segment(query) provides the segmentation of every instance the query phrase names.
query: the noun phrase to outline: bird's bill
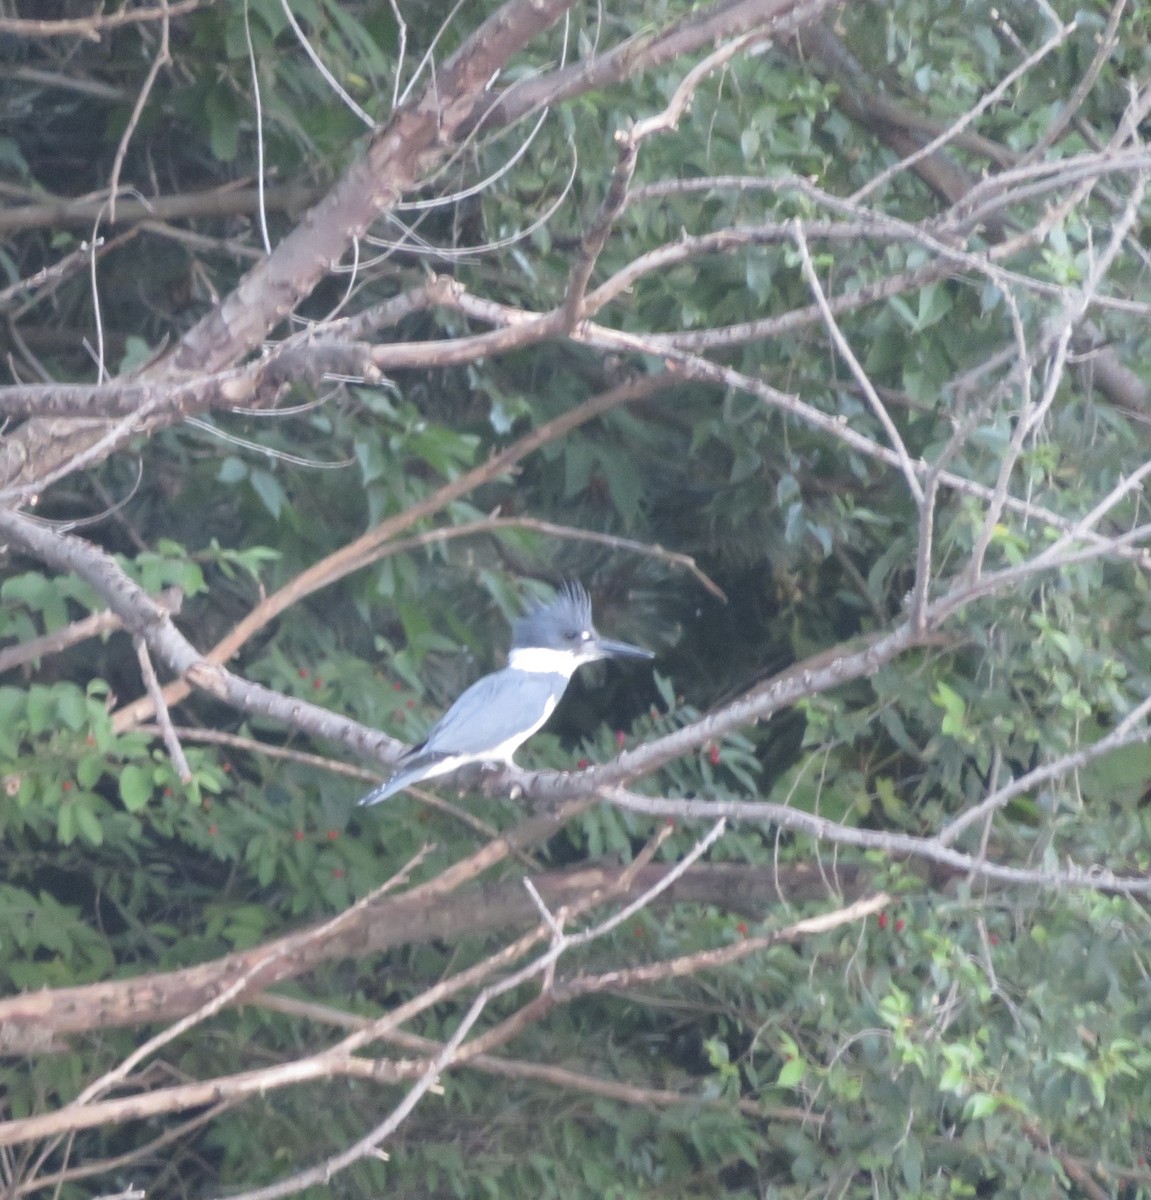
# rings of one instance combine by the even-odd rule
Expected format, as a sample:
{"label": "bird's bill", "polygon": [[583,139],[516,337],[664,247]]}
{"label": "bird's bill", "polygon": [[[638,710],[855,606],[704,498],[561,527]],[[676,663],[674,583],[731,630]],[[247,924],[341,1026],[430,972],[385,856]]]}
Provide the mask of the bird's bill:
{"label": "bird's bill", "polygon": [[622,642],[601,638],[598,642],[598,648],[601,657],[609,657],[629,659],[649,660],[655,657],[654,652]]}

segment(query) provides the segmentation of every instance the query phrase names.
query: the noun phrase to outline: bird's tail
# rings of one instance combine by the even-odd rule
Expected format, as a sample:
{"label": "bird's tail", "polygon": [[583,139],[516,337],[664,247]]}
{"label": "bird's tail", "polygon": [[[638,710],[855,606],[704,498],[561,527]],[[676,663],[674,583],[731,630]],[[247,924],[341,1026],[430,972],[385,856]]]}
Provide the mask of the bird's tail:
{"label": "bird's tail", "polygon": [[469,760],[462,755],[431,752],[405,754],[400,760],[402,764],[386,782],[359,801],[359,806],[369,806],[380,802],[416,783],[448,773]]}
{"label": "bird's tail", "polygon": [[412,780],[407,772],[400,772],[392,777],[359,800],[358,806],[370,806],[382,802],[406,787]]}

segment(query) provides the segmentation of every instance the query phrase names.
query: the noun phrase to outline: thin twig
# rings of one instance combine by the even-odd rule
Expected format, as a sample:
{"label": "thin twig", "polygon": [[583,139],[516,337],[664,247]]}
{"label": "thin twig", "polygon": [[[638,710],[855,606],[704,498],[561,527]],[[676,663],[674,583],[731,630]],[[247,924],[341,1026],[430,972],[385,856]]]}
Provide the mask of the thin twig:
{"label": "thin twig", "polygon": [[173,726],[169,712],[144,639],[138,634],[133,638],[141,673],[148,694],[154,706],[162,737],[179,779],[185,785],[191,782],[192,774],[183,750]]}
{"label": "thin twig", "polygon": [[137,127],[145,105],[152,90],[161,68],[171,62],[169,46],[170,24],[170,10],[168,0],[160,0],[162,12],[160,45],[137,96],[126,126],[120,138],[110,174],[108,220],[114,223],[116,219],[116,202],[119,190],[119,180],[124,159],[132,137]]}
{"label": "thin twig", "polygon": [[[109,1159],[90,1161],[44,1175],[39,1174],[39,1164],[20,1181],[12,1184],[12,1197],[24,1196],[48,1187],[59,1187],[63,1184],[117,1171],[153,1157],[164,1148],[182,1140],[197,1129],[216,1120],[234,1107],[238,1101],[226,1100],[211,1106],[207,1110],[173,1126],[155,1138],[132,1150]],[[44,1152],[40,1161],[48,1155]]]}
{"label": "thin twig", "polygon": [[335,77],[323,61],[300,26],[291,8],[288,0],[281,0],[281,6],[286,17],[301,46],[315,67],[329,87],[348,109],[364,124],[370,129],[375,129],[376,122],[350,95]]}
{"label": "thin twig", "polygon": [[1015,82],[1066,41],[1077,28],[1077,22],[1073,20],[1059,28],[1047,41],[1013,69],[989,92],[945,130],[919,149],[880,172],[849,198],[856,204],[881,187],[892,178],[931,155],[950,142],[979,116],[998,101]]}
{"label": "thin twig", "polygon": [[426,858],[433,847],[424,846],[384,883],[335,917],[280,944],[276,951],[259,959],[229,986],[199,1008],[146,1041],[108,1072],[89,1085],[71,1102],[58,1112],[58,1116],[83,1107],[128,1078],[137,1065],[190,1029],[226,1007],[244,992],[273,961],[275,957],[296,953],[310,942],[329,938],[386,894],[407,883],[411,874]]}
{"label": "thin twig", "polygon": [[1106,26],[1099,36],[1096,51],[1091,62],[1043,133],[1020,159],[1020,165],[1025,165],[1041,158],[1055,143],[1078,113],[1094,85],[1100,72],[1118,45],[1118,28],[1127,4],[1127,0],[1115,0],[1111,7]]}
{"label": "thin twig", "polygon": [[[355,766],[341,760],[306,752],[289,747],[269,744],[256,739],[212,729],[176,726],[175,733],[185,741],[219,745],[270,758],[293,762],[339,776],[362,781],[368,785],[378,785],[385,780],[379,772]],[[499,830],[463,808],[423,788],[411,788],[410,792],[426,806],[441,812],[489,840],[499,838]],[[517,848],[514,856],[530,870],[542,870],[541,862]],[[143,724],[135,727],[136,731],[152,736],[161,735],[160,725]]]}
{"label": "thin twig", "polygon": [[[70,624],[52,633],[0,649],[0,673],[53,655],[90,638],[123,629],[123,619],[109,608]],[[178,615],[182,607],[183,595],[178,588],[164,590],[156,599],[157,604],[165,608],[173,615]]]}
{"label": "thin twig", "polygon": [[270,255],[272,251],[267,221],[267,209],[265,201],[265,179],[266,173],[262,98],[258,67],[251,30],[250,7],[250,0],[243,0],[243,15],[245,39],[252,82],[257,146],[257,173],[258,213],[260,232],[265,253]]}
{"label": "thin twig", "polygon": [[794,238],[798,249],[805,277],[821,310],[831,338],[850,369],[894,449],[909,490],[920,510],[924,505],[924,494],[914,466],[898,429],[839,327],[829,305],[810,255],[801,221],[796,220],[793,225]]}
{"label": "thin twig", "polygon": [[[543,974],[569,949],[603,937],[640,908],[645,906],[676,877],[684,872],[722,835],[725,823],[721,820],[692,849],[666,878],[634,902],[581,934],[569,935],[560,933],[545,952],[505,978],[484,988],[476,997],[450,1037],[428,1067],[388,1117],[355,1143],[312,1167],[273,1184],[242,1193],[231,1200],[275,1200],[321,1182],[326,1183],[337,1173],[370,1154],[394,1132],[458,1056],[466,1037],[489,1003],[538,975]],[[371,1036],[365,1030],[359,1037]]]}
{"label": "thin twig", "polygon": [[[730,1111],[735,1109],[749,1116],[781,1121],[823,1123],[820,1116],[803,1108],[782,1106],[765,1106],[759,1100],[706,1096],[697,1091],[654,1088],[605,1079],[550,1064],[487,1054],[470,1055],[460,1065],[503,1078],[533,1082],[604,1098],[635,1106],[676,1107],[686,1105],[696,1105]],[[246,1001],[251,1006],[345,1029],[362,1029],[369,1023],[370,1018],[290,996],[265,992]],[[442,1043],[404,1030],[396,1030],[380,1037],[386,1042],[429,1058],[442,1051]]]}
{"label": "thin twig", "polygon": [[[1151,895],[1151,880],[1144,875],[1121,876],[1104,867],[1069,864],[1062,870],[1040,870],[997,864],[951,849],[938,837],[921,838],[911,835],[870,830],[838,823],[815,814],[783,805],[757,801],[733,801],[710,796],[698,800],[641,795],[622,788],[600,788],[599,795],[624,810],[683,820],[708,819],[718,814],[734,822],[748,822],[762,826],[774,826],[804,833],[816,839],[897,854],[904,853],[949,867],[959,873],[1003,883],[1137,895]],[[1076,768],[1105,752],[1090,748],[1062,758],[1052,777]],[[1146,728],[1110,743],[1107,750],[1151,739],[1151,730]]]}
{"label": "thin twig", "polygon": [[1009,481],[1028,437],[1032,435],[1053,404],[1062,380],[1073,330],[1086,313],[1137,218],[1145,191],[1146,175],[1140,172],[1136,177],[1127,206],[1113,226],[1108,243],[1080,288],[1066,296],[1061,312],[1050,325],[1040,344],[1040,351],[1052,349],[1043,393],[1035,404],[1026,394],[1009,446],[1000,465],[996,485],[981,526],[972,555],[969,570],[972,578],[977,579],[982,569],[984,557],[1007,502]]}

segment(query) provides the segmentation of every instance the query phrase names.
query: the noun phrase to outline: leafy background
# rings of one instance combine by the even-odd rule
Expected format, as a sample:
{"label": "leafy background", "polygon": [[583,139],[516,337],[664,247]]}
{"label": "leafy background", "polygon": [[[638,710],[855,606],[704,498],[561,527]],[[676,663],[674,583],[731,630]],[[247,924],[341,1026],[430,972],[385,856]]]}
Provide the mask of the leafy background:
{"label": "leafy background", "polygon": [[[772,872],[817,863],[827,894],[777,907],[677,904],[644,913],[566,964],[568,975],[718,947],[827,906],[838,889],[885,888],[897,898],[881,917],[650,989],[583,997],[521,1032],[510,1054],[635,1087],[630,1100],[470,1070],[449,1074],[389,1143],[389,1161],[362,1160],[314,1196],[1140,1196],[1151,1194],[1146,905],[1091,890],[1004,887],[756,826],[735,826],[711,857]],[[443,511],[449,525],[501,511],[688,553],[727,595],[724,603],[668,561],[521,528],[430,544],[386,557],[285,610],[231,664],[246,677],[413,741],[465,683],[499,664],[521,600],[568,577],[590,586],[603,631],[657,649],[656,670],[587,670],[520,763],[568,770],[676,727],[807,655],[891,624],[905,609],[920,531],[903,478],[741,392],[688,382],[575,430]],[[431,843],[424,878],[481,843],[476,830],[410,796],[359,812],[366,779],[253,751],[252,742],[348,761],[349,753],[194,694],[174,714],[181,725],[250,741],[184,741],[193,778],[182,784],[154,731],[114,728],[113,711],[143,692],[131,638],[115,631],[8,671],[0,688],[1,983],[7,993],[143,974],[208,960],[341,911]],[[45,492],[37,515],[82,527],[150,591],[182,589],[181,628],[197,647],[212,646],[256,603],[327,553],[612,382],[661,369],[655,356],[609,356],[561,339],[466,366],[393,371],[386,386],[294,387],[295,415],[223,413],[161,431]],[[1019,773],[1099,737],[1148,692],[1147,574],[1115,558],[1079,565],[974,603],[949,622],[950,647],[916,653],[674,764],[642,783],[653,794],[773,798],[866,829],[927,835],[980,799],[1002,771]],[[616,162],[612,131],[664,105],[685,69],[679,62],[558,106],[513,164],[525,127],[468,143],[414,200],[440,200],[497,174],[480,192],[380,222],[355,275],[332,274],[297,312],[319,322],[348,298],[357,310],[448,272],[477,295],[540,312],[563,298],[573,257]],[[212,4],[172,22],[171,52],[130,141],[120,179],[146,196],[194,194],[255,179],[258,114],[246,39],[254,46],[268,186],[320,194],[361,149],[366,132],[322,78],[272,0]],[[854,115],[855,80],[776,43],[736,60],[703,83],[677,129],[644,144],[634,186],[705,176],[803,177],[848,196],[892,161],[892,149]],[[991,486],[1013,433],[1018,398],[980,370],[1013,343],[1012,313],[985,278],[957,271],[839,317],[915,457],[936,458],[958,424],[968,430],[948,467]],[[0,181],[12,207],[103,189],[158,37],[156,25],[124,25],[97,41],[13,39],[0,46]],[[106,1171],[107,1191],[133,1183],[156,1195],[213,1195],[278,1179],[354,1141],[397,1096],[382,1084],[338,1078],[266,1094]],[[153,1082],[212,1076],[296,1058],[328,1042],[344,1014],[377,1014],[491,952],[498,938],[463,933],[320,968],[277,992],[328,1011],[249,1006],[219,1014],[152,1064]],[[1040,6],[903,2],[844,6],[837,31],[875,91],[946,126],[1049,35]],[[104,344],[113,374],[149,361],[233,287],[259,251],[258,221],[251,211],[109,226],[98,273]],[[1016,800],[991,828],[987,852],[1001,860],[1055,867],[1068,856],[1136,875],[1148,871],[1147,749],[1137,745]],[[705,330],[790,312],[811,302],[794,245],[780,241],[692,258],[644,277],[598,318],[637,333]],[[1147,458],[1146,411],[1116,402],[1076,368],[1016,471],[1014,492],[1074,519]],[[665,243],[722,228],[824,214],[801,192],[750,186],[653,198],[627,208],[604,249],[598,279]],[[292,10],[330,72],[374,119],[386,119],[401,43],[388,5],[293,0]],[[720,350],[718,357],[882,441],[882,432],[819,323]],[[93,291],[84,271],[28,302],[6,297],[5,351],[16,383],[37,360],[54,379],[92,379]],[[1035,145],[1093,59],[1108,12],[1095,5],[1075,13],[1079,26],[978,122],[978,132],[1007,156]],[[142,1040],[130,1029],[87,1034],[0,1067],[8,1118],[59,1106]],[[0,636],[17,645],[105,607],[88,587],[12,551],[4,562]],[[1146,74],[1149,9],[1138,2],[1052,158],[1107,140]],[[1068,288],[1085,278],[1123,200],[1101,184],[1010,266],[1032,280]],[[48,1188],[52,1172],[133,1153],[178,1123],[156,1119],[81,1134],[41,1162],[22,1148],[3,1162],[9,1196]],[[811,238],[816,268],[838,293],[921,267],[928,253],[910,238]],[[651,819],[598,806],[534,852],[548,867],[630,858],[651,833]],[[6,226],[0,256],[5,284],[32,276],[92,236],[89,223]],[[494,6],[406,7],[405,71],[433,44],[443,60]],[[983,513],[974,502],[944,491],[936,523],[936,567],[944,579],[966,563]],[[1095,311],[1096,334],[1146,386],[1146,312]],[[883,189],[883,211],[908,223],[938,217],[945,201],[907,171]],[[1005,514],[990,549],[995,566],[1021,562],[1050,536],[1044,524]],[[1108,277],[1113,295],[1146,301],[1146,236],[1138,229]],[[685,6],[635,3],[602,16],[604,38],[637,35]],[[395,341],[429,341],[470,331],[457,312],[430,310],[404,320]],[[1018,321],[1035,338],[1051,318],[1058,292],[1018,289]],[[425,1038],[447,1039],[468,1003],[453,999],[413,1024]],[[560,55],[560,31],[537,40],[509,69],[526,77]],[[516,822],[522,806],[501,798],[463,805],[497,829]],[[267,214],[273,245],[307,208],[300,196]],[[577,8],[568,52],[589,57],[594,14]],[[1039,221],[1050,198],[1041,193],[1003,218],[1014,231]],[[687,823],[663,844],[660,861],[675,862],[699,834]],[[1139,494],[1111,515],[1116,531],[1141,519]],[[955,157],[976,179],[989,161],[964,147]],[[493,1022],[523,1003],[525,991],[493,1004]],[[84,1179],[62,1184],[61,1196],[92,1195]]]}

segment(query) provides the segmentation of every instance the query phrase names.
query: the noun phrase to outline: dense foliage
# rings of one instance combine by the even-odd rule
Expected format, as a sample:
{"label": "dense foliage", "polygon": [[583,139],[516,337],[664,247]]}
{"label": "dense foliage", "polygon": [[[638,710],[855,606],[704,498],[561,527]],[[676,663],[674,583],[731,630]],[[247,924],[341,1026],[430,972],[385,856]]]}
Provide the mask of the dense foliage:
{"label": "dense foliage", "polygon": [[[0,678],[0,1080],[0,1194],[213,1196],[276,1183],[346,1150],[390,1112],[436,1054],[509,962],[424,1004],[428,989],[491,957],[540,920],[520,883],[644,861],[649,884],[690,853],[721,812],[731,824],[671,891],[486,1004],[469,1036],[508,1032],[442,1077],[391,1135],[301,1194],[324,1196],[1151,1196],[1148,916],[1151,648],[1144,496],[1149,403],[1145,124],[1151,7],[848,3],[799,35],[760,4],[742,44],[691,81],[691,103],[658,131],[635,125],[665,109],[716,39],[664,59],[649,50],[672,24],[709,14],[678,2],[576,7],[519,50],[394,205],[247,347],[180,360],[236,290],[269,248],[310,227],[306,213],[381,142],[368,128],[417,103],[497,4],[427,5],[219,0],[161,19],[122,20],[93,36],[0,23],[0,290],[5,356]],[[402,796],[369,811],[354,807],[396,746],[356,739],[355,722],[410,743],[467,682],[502,663],[510,617],[568,577],[588,585],[601,631],[657,650],[656,668],[588,668],[518,763],[564,773],[682,736],[672,751],[592,782],[633,789],[549,819],[579,782]],[[395,891],[427,883],[419,920],[385,908],[340,950],[233,993],[102,1093],[153,1101],[69,1127],[67,1105],[147,1040],[237,983],[239,968],[181,1008],[163,1006],[147,981],[258,948],[332,917],[401,873]],[[106,450],[86,457],[116,387],[166,388],[251,363],[299,333],[300,362],[328,337],[382,348],[370,370],[291,370],[255,402],[140,410]],[[181,671],[125,599],[128,579],[179,608],[175,626],[203,656],[283,699],[273,708],[198,678],[168,698],[186,777],[147,697],[149,661],[167,686]],[[287,1082],[275,1074],[411,1001],[416,1011],[359,1056]],[[35,992],[132,979],[142,986],[115,1020],[85,991],[65,1022],[18,1007]],[[566,304],[583,260],[594,266],[579,316],[535,339],[516,330]],[[587,74],[546,107],[501,124],[520,92],[563,72]],[[91,385],[84,421],[49,406],[47,381]],[[525,831],[516,851],[450,875],[507,830]],[[785,704],[752,710],[793,663],[807,663]],[[90,4],[16,5],[26,18],[86,18]],[[592,69],[624,43],[636,60],[619,81]],[[623,890],[567,925],[570,933],[623,910]],[[824,929],[772,932],[861,901]],[[635,384],[637,396],[580,417],[581,406]],[[125,585],[103,589],[98,560],[113,555]],[[41,552],[29,514],[66,537]],[[675,827],[627,798],[666,799]],[[220,1089],[176,1099],[178,1087],[220,1079]],[[20,1120],[62,1114],[33,1138]],[[867,668],[834,670],[870,643]],[[352,719],[328,728],[307,704]]]}

